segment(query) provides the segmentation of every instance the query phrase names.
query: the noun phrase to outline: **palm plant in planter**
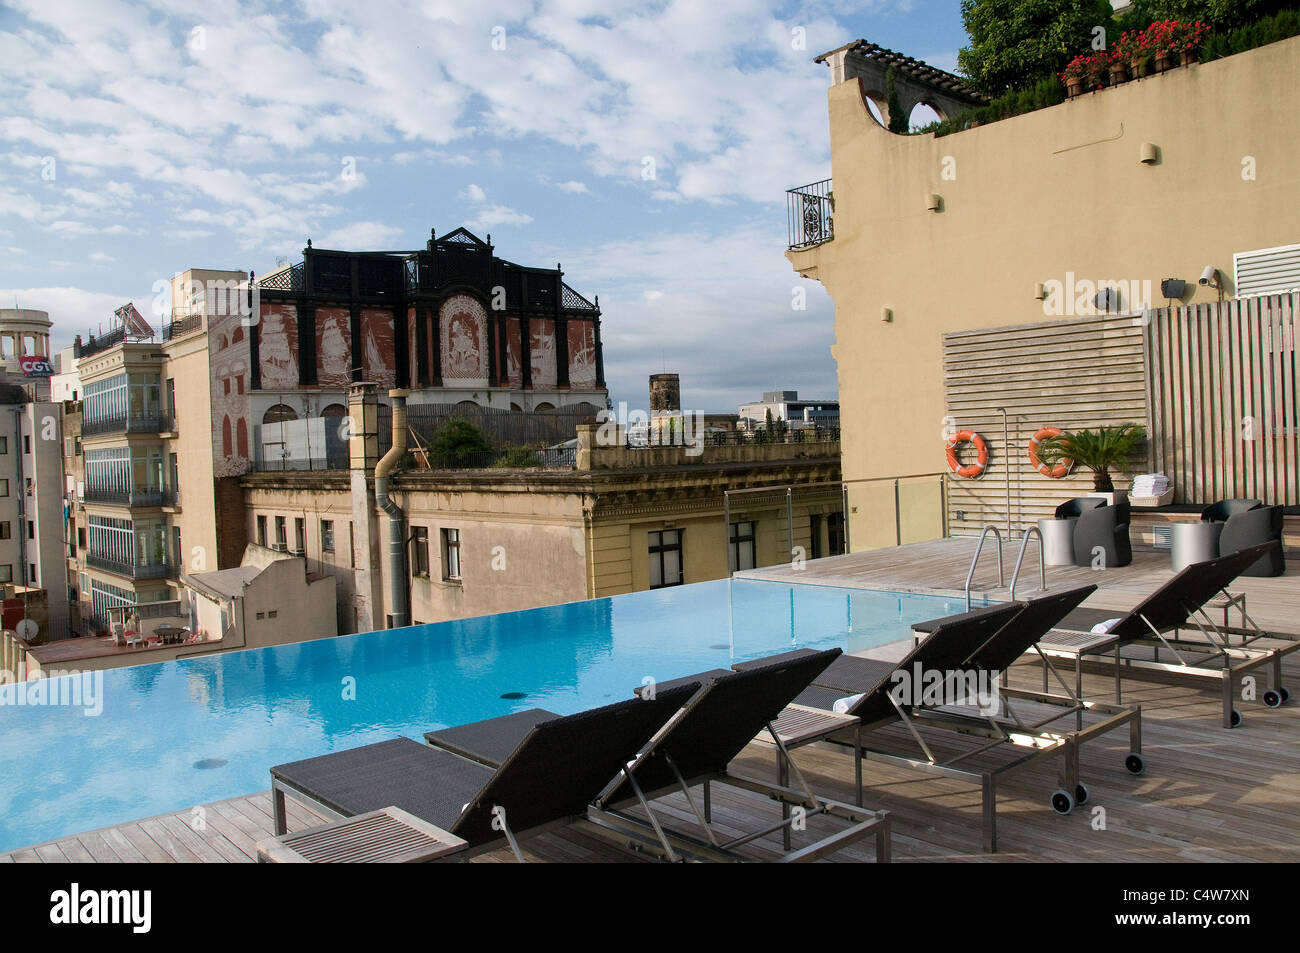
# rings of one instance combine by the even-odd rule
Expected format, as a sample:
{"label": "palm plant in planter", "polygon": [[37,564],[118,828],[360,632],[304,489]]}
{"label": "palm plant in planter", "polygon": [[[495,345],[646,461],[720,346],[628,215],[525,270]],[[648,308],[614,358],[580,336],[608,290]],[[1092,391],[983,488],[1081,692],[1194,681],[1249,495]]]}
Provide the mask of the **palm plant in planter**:
{"label": "palm plant in planter", "polygon": [[1045,439],[1039,445],[1038,454],[1041,461],[1049,466],[1073,460],[1075,464],[1093,472],[1094,492],[1114,493],[1111,469],[1125,473],[1134,456],[1144,447],[1147,437],[1145,427],[1131,422],[1112,427],[1102,427],[1095,430],[1084,430]]}

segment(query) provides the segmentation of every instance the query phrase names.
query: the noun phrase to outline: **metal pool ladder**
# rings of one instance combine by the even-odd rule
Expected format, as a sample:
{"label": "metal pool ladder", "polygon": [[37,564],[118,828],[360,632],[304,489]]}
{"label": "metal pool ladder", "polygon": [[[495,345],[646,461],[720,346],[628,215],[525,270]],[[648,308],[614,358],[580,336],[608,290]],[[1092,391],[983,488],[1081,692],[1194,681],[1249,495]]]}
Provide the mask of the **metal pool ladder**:
{"label": "metal pool ladder", "polygon": [[1015,601],[1015,593],[1017,581],[1019,575],[1029,539],[1031,534],[1037,535],[1039,542],[1039,558],[1040,590],[1046,590],[1045,573],[1045,558],[1042,534],[1038,526],[1032,524],[1026,527],[1013,572],[1009,589],[1009,601]]}
{"label": "metal pool ladder", "polygon": [[982,549],[986,536],[991,532],[997,538],[998,587],[1001,588],[1004,584],[1003,560],[1002,555],[1002,537],[997,527],[992,524],[986,524],[983,528],[978,540],[976,549],[971,561],[965,585],[966,612],[971,610],[971,586],[973,577]]}

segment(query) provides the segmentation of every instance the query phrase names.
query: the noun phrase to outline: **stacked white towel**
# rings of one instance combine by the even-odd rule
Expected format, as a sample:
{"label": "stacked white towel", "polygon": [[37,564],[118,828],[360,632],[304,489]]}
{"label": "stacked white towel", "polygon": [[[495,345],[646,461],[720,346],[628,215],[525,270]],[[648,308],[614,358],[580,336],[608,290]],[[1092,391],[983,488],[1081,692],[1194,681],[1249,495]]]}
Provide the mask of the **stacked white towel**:
{"label": "stacked white towel", "polygon": [[1171,485],[1168,477],[1159,473],[1142,474],[1135,477],[1130,492],[1130,496],[1143,497],[1157,497],[1167,492]]}

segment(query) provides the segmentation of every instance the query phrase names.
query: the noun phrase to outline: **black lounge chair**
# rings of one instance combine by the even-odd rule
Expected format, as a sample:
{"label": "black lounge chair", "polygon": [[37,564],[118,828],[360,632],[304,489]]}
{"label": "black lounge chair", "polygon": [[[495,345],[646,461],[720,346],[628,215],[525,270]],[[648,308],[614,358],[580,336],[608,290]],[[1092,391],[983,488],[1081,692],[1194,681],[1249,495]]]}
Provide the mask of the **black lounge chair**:
{"label": "black lounge chair", "polygon": [[[848,822],[849,827],[782,857],[782,862],[815,860],[868,836],[875,836],[877,861],[890,859],[889,820],[887,813],[869,811],[815,795],[789,757],[781,762],[778,784],[736,774],[727,767],[842,650],[836,649],[756,662],[744,673],[720,669],[654,685],[653,698],[675,689],[677,682],[705,685],[595,801],[583,830],[624,846],[630,843],[673,860],[680,854],[711,859],[739,860],[734,848],[781,830],[787,851],[795,811],[804,819],[817,815],[830,815]],[[725,841],[712,828],[711,788],[716,782],[742,788],[782,802],[781,822]],[[702,840],[664,827],[652,802],[663,795],[682,792],[706,839]],[[466,739],[456,729],[425,734],[431,745],[450,744],[463,751]],[[482,761],[491,757],[486,750],[463,752]],[[690,788],[702,785],[703,805],[698,804]],[[786,786],[791,773],[798,780],[798,789]],[[503,735],[519,728],[501,724]],[[636,695],[647,696],[646,687],[638,687]],[[640,806],[645,818],[629,811]],[[499,750],[505,745],[499,738],[492,743]]]}
{"label": "black lounge chair", "polygon": [[[1227,592],[1227,586],[1246,569],[1270,558],[1269,550],[1281,548],[1276,540],[1186,567],[1128,612],[1083,607],[1069,614],[1039,646],[1045,656],[1074,659],[1078,684],[1084,657],[1103,662],[1114,659],[1115,702],[1122,699],[1122,675],[1152,671],[1221,681],[1224,728],[1240,726],[1243,716],[1234,706],[1234,686],[1244,674],[1265,666],[1271,669],[1274,688],[1265,690],[1260,697],[1268,707],[1277,707],[1289,699],[1290,691],[1281,684],[1281,658],[1300,647],[1300,636],[1266,631],[1253,622],[1240,599]],[[1237,628],[1226,624],[1218,626],[1206,611],[1208,603],[1221,596],[1240,608],[1243,625]],[[1134,645],[1152,649],[1149,658],[1121,651]],[[1099,624],[1116,620],[1106,632],[1092,632]],[[1183,630],[1201,635],[1194,640],[1179,637]],[[1173,657],[1162,661],[1163,652]]]}
{"label": "black lounge chair", "polygon": [[466,841],[470,852],[497,847],[503,835],[522,862],[517,838],[573,821],[586,813],[587,807],[699,688],[698,682],[659,691],[653,699],[635,699],[568,716],[545,719],[529,724],[517,719],[517,744],[496,768],[404,737],[282,765],[271,768],[275,834],[285,834],[285,795],[291,795],[342,819],[393,805]]}
{"label": "black lounge chair", "polygon": [[[1079,750],[1088,740],[1127,724],[1130,729],[1130,750],[1125,766],[1134,773],[1142,772],[1140,709],[1084,702],[1061,680],[1064,695],[1002,687],[996,691],[997,711],[975,711],[953,704],[982,681],[985,687],[996,685],[997,678],[1097,587],[1085,586],[1023,603],[1010,603],[946,618],[924,627],[930,634],[897,663],[848,656],[835,661],[775,724],[777,734],[791,724],[798,726],[799,738],[786,740],[787,745],[832,741],[853,747],[855,754],[855,778],[861,800],[863,760],[876,761],[978,783],[982,792],[983,845],[989,853],[997,850],[996,799],[999,778],[1049,757],[1061,757],[1059,787],[1049,799],[1057,813],[1067,814],[1090,798],[1088,788],[1079,781]],[[925,737],[932,729],[943,729],[949,738],[976,742],[952,757],[940,758]],[[942,674],[950,690],[933,697],[900,691],[902,686],[930,673]],[[844,703],[846,715],[860,717],[860,724],[850,731],[829,721],[817,732],[811,713],[832,711],[837,701]],[[976,768],[974,758],[993,752],[1011,753],[1008,761]],[[1012,698],[1035,710],[1026,720],[1011,706]],[[911,741],[883,730],[901,724]],[[1071,717],[1073,726],[1060,724]]]}
{"label": "black lounge chair", "polygon": [[1285,574],[1285,559],[1281,543],[1284,525],[1284,512],[1281,506],[1262,506],[1234,514],[1227,519],[1219,539],[1219,553],[1229,553],[1246,549],[1262,544],[1273,543],[1278,545],[1268,546],[1263,557],[1241,570],[1241,576],[1260,577],[1273,577]]}

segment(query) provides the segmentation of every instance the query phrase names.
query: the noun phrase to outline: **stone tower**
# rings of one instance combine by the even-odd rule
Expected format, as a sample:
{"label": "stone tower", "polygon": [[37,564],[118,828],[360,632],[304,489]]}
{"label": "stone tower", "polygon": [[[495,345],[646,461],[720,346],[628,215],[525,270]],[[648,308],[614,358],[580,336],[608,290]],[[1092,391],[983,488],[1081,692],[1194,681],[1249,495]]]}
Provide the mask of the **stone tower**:
{"label": "stone tower", "polygon": [[675,415],[679,414],[681,408],[679,375],[675,373],[650,374],[649,381],[650,406],[651,416]]}

